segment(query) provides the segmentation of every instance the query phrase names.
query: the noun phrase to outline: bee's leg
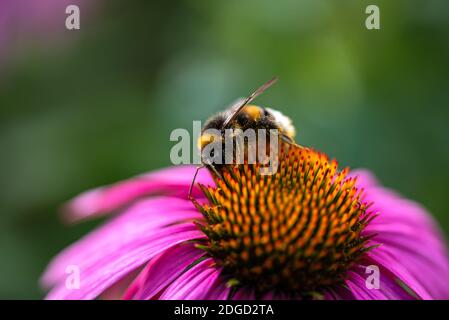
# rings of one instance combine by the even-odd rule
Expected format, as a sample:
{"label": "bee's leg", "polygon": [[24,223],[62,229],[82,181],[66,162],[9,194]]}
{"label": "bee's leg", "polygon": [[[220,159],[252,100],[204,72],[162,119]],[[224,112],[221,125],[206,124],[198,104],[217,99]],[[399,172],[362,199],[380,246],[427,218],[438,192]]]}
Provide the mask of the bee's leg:
{"label": "bee's leg", "polygon": [[222,176],[215,167],[209,160],[206,164],[206,165],[210,167],[217,176],[219,178],[222,180],[224,180]]}
{"label": "bee's leg", "polygon": [[189,189],[188,198],[190,199],[194,198],[192,196],[193,187],[198,173],[200,169],[204,168],[204,165],[201,165],[197,167],[191,184]]}

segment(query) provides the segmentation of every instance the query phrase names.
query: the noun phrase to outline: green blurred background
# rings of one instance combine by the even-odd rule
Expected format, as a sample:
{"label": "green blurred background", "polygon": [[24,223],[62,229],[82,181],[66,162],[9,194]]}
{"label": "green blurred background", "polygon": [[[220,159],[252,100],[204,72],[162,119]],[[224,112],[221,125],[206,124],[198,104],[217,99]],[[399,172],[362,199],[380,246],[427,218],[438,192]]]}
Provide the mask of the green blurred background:
{"label": "green blurred background", "polygon": [[[81,30],[71,31],[65,29],[65,9],[47,0],[32,8],[19,1],[1,0],[0,17],[9,15],[8,24],[4,24],[0,55],[0,298],[40,298],[44,295],[38,285],[38,278],[52,256],[95,226],[99,221],[69,227],[62,224],[56,213],[60,204],[84,190],[169,165],[170,131],[180,127],[191,129],[193,120],[203,120],[238,97],[243,96],[274,75],[280,76],[280,82],[257,100],[259,104],[277,108],[292,118],[298,130],[298,143],[315,147],[338,159],[341,165],[370,168],[382,183],[421,203],[432,212],[447,234],[449,230],[449,148],[448,135],[449,105],[449,2],[445,0],[423,1],[400,0],[392,1],[297,1],[211,1],[201,0],[179,1],[69,1],[81,7]],[[368,4],[378,4],[381,12],[381,29],[369,31],[365,27],[365,9]],[[33,16],[37,13],[40,18],[25,27],[27,14]],[[49,15],[42,16],[41,5],[50,6]],[[13,3],[21,3],[21,8],[12,10]]]}

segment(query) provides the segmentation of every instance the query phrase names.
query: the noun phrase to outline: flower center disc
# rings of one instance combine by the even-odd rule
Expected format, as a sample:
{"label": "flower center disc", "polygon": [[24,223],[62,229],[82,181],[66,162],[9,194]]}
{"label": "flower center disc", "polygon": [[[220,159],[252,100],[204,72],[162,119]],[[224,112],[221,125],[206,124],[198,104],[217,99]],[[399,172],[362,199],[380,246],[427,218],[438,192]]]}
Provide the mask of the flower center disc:
{"label": "flower center disc", "polygon": [[200,226],[208,238],[205,248],[223,269],[224,274],[240,286],[249,286],[260,294],[273,290],[291,294],[306,296],[327,287],[340,283],[344,279],[345,271],[368,249],[365,246],[369,238],[361,236],[361,232],[371,219],[372,214],[366,212],[366,206],[361,201],[362,192],[355,187],[356,179],[347,177],[348,169],[339,171],[336,160],[329,161],[326,155],[307,148],[287,145],[283,143],[280,151],[278,171],[272,175],[260,175],[260,165],[256,164],[250,165],[224,166],[220,168],[223,180],[216,178],[217,187],[200,186],[211,203],[198,205],[206,220]]}

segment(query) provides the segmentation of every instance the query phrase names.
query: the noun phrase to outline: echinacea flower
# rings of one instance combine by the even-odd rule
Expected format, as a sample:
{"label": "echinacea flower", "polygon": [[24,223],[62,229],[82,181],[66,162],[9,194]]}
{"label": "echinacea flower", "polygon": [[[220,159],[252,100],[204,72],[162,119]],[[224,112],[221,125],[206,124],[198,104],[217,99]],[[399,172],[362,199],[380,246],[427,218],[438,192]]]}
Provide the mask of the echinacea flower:
{"label": "echinacea flower", "polygon": [[[223,180],[211,176],[205,169],[199,173],[192,200],[188,199],[188,192],[195,170],[194,166],[183,166],[166,169],[83,193],[68,204],[65,217],[74,221],[115,213],[109,221],[66,249],[51,262],[42,278],[43,285],[50,289],[47,299],[85,299],[106,298],[145,299],[443,299],[449,298],[449,261],[445,242],[436,224],[423,207],[381,186],[368,171],[339,170],[335,160],[329,160],[325,155],[307,148],[290,148],[282,152],[278,171],[272,176],[259,175],[257,165],[230,166],[223,170]],[[67,266],[77,266],[79,270],[79,287],[67,287]],[[368,270],[379,270],[379,286],[367,286]]]}

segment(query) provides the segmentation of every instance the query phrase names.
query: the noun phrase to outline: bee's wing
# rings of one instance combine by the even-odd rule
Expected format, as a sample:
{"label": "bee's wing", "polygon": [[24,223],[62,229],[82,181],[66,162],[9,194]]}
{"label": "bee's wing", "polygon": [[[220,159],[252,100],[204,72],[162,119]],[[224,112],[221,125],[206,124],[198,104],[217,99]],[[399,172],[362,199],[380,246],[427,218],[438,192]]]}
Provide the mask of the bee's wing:
{"label": "bee's wing", "polygon": [[231,107],[231,112],[229,112],[223,124],[224,127],[227,127],[237,115],[243,107],[249,103],[262,93],[268,88],[275,83],[278,79],[277,77],[274,77],[260,87],[249,96],[245,99],[242,100],[240,104],[237,103]]}
{"label": "bee's wing", "polygon": [[225,110],[225,112],[231,114],[232,114],[239,110],[238,109],[244,102],[246,98],[241,97],[235,100],[230,104],[229,104]]}
{"label": "bee's wing", "polygon": [[225,118],[224,124],[229,124],[231,120],[239,111],[241,107],[245,102],[246,98],[238,98],[226,108],[224,112]]}

